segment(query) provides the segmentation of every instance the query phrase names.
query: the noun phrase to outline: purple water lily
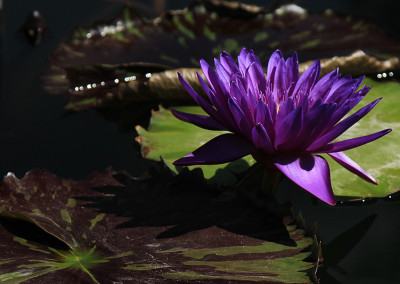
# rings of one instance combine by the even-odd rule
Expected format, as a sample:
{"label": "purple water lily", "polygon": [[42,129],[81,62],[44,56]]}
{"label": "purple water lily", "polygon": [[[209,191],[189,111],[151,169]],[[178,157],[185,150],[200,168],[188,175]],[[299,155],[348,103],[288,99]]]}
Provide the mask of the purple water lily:
{"label": "purple water lily", "polygon": [[173,114],[180,119],[206,129],[231,131],[211,140],[193,152],[173,163],[180,166],[214,164],[229,162],[250,154],[264,166],[277,168],[290,179],[298,185],[321,200],[331,205],[337,203],[331,186],[329,165],[324,158],[315,154],[326,153],[346,169],[369,182],[377,184],[374,178],[342,152],[362,145],[378,139],[392,130],[388,129],[372,134],[338,142],[332,142],[367,114],[381,100],[378,99],[342,120],[357,103],[367,94],[371,87],[364,86],[358,91],[364,77],[354,79],[350,76],[341,77],[337,69],[320,78],[320,60],[315,61],[299,78],[297,53],[285,61],[279,49],[273,53],[268,64],[266,77],[259,60],[254,53],[243,48],[238,58],[238,66],[228,52],[221,52],[220,60],[214,59],[217,73],[204,60],[200,61],[202,70],[210,86],[197,74],[200,83],[212,104],[195,92],[179,73],[179,79],[182,85],[209,116],[199,115],[172,110]]}

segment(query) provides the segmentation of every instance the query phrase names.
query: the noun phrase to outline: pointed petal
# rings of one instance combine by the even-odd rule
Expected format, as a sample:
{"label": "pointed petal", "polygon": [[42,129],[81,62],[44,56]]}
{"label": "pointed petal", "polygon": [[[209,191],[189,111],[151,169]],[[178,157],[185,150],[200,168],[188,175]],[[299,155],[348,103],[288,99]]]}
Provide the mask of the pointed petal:
{"label": "pointed petal", "polygon": [[343,120],[330,131],[325,134],[321,137],[314,141],[307,149],[307,150],[312,152],[314,149],[318,149],[332,141],[338,137],[342,134],[361,119],[372,110],[375,106],[381,99],[381,97],[373,102],[362,108],[355,113]]}
{"label": "pointed petal", "polygon": [[181,84],[192,97],[196,102],[196,103],[202,107],[205,112],[211,116],[218,116],[218,115],[215,109],[202,97],[189,85],[179,72],[178,73],[179,80]]}
{"label": "pointed petal", "polygon": [[387,134],[393,130],[391,129],[387,129],[379,132],[364,136],[346,140],[329,144],[314,151],[312,152],[321,153],[327,153],[338,152],[347,150],[355,148],[371,142]]}
{"label": "pointed petal", "polygon": [[239,136],[232,134],[223,134],[216,137],[209,141],[205,144],[191,153],[172,163],[175,165],[181,166],[196,165],[217,164],[229,162],[238,159],[242,157],[256,152],[257,150],[253,145],[243,138]]}
{"label": "pointed petal", "polygon": [[229,89],[230,85],[230,75],[227,71],[218,60],[214,58],[214,62],[217,72],[218,75],[223,84],[225,84],[225,88]]}
{"label": "pointed petal", "polygon": [[271,78],[274,74],[273,70],[277,68],[277,66],[282,58],[283,58],[282,52],[280,50],[276,50],[271,56],[268,63],[267,72],[267,81],[269,82],[273,81],[273,77]]}
{"label": "pointed petal", "polygon": [[346,155],[342,152],[338,152],[334,153],[328,153],[328,155],[332,157],[335,161],[351,172],[357,175],[367,181],[374,184],[377,184],[376,180],[357,164]]}
{"label": "pointed petal", "polygon": [[254,120],[256,124],[261,123],[264,127],[268,134],[268,135],[272,141],[275,139],[275,135],[273,122],[271,114],[269,109],[262,100],[258,100],[257,103],[255,110],[255,115]]}
{"label": "pointed petal", "polygon": [[239,72],[239,69],[236,63],[232,57],[231,58],[230,54],[225,51],[223,51],[220,56],[220,61],[222,65],[230,74]]}
{"label": "pointed petal", "polygon": [[239,69],[242,74],[243,75],[244,75],[248,66],[246,66],[246,60],[248,53],[248,52],[246,48],[243,48],[240,53],[238,57]]}
{"label": "pointed petal", "polygon": [[298,134],[301,129],[303,121],[303,115],[302,108],[298,107],[291,112],[285,117],[276,130],[275,147],[278,151],[287,151],[291,149],[296,138]]}
{"label": "pointed petal", "polygon": [[320,72],[320,61],[316,59],[311,65],[300,77],[295,86],[292,94],[290,94],[297,103],[301,98],[303,96],[310,93],[310,91],[313,87],[319,78]]}
{"label": "pointed petal", "polygon": [[216,95],[216,96],[227,97],[227,91],[224,83],[222,83],[217,74],[214,70],[207,62],[202,59],[200,61],[201,68],[212,89]]}
{"label": "pointed petal", "polygon": [[287,83],[288,83],[287,87],[289,87],[291,84],[292,83],[297,81],[299,77],[298,58],[296,51],[295,53],[294,51],[293,55],[286,60],[285,64],[287,76]]}
{"label": "pointed petal", "polygon": [[231,112],[235,120],[236,124],[240,130],[240,132],[247,137],[250,137],[252,128],[244,113],[243,112],[235,101],[234,99],[230,98],[228,100],[228,104]]}
{"label": "pointed petal", "polygon": [[328,93],[333,84],[337,81],[340,76],[339,74],[338,76],[338,70],[336,69],[327,74],[320,79],[315,85],[312,89],[309,97],[311,106],[312,104],[320,98],[323,99]]}
{"label": "pointed petal", "polygon": [[277,113],[276,118],[276,124],[275,122],[276,129],[279,128],[279,127],[282,122],[286,117],[289,113],[293,111],[295,107],[294,100],[293,102],[292,98],[288,98],[288,99],[284,101],[282,105],[280,105],[279,110]]}
{"label": "pointed petal", "polygon": [[331,205],[335,205],[336,201],[331,185],[330,178],[330,173],[328,164],[325,159],[319,156],[307,155],[308,156],[290,157],[279,156],[272,159],[276,167],[295,183],[319,199]]}
{"label": "pointed petal", "polygon": [[172,114],[179,119],[186,122],[191,123],[202,128],[210,130],[227,130],[226,127],[225,127],[212,117],[201,115],[187,113],[172,109],[171,110]]}
{"label": "pointed petal", "polygon": [[262,149],[265,153],[270,154],[274,153],[275,151],[272,143],[269,137],[267,132],[263,126],[263,125],[259,123],[252,130],[252,138],[254,145],[258,148]]}

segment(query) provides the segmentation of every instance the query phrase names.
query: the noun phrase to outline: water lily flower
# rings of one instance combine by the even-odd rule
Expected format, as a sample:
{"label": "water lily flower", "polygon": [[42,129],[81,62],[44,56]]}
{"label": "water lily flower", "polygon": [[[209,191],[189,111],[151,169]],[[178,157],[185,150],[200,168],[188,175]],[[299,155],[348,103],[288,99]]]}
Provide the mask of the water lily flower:
{"label": "water lily flower", "polygon": [[380,99],[376,100],[344,118],[360,101],[368,92],[371,87],[364,86],[358,91],[364,77],[354,79],[350,76],[342,76],[335,70],[320,78],[320,61],[317,60],[299,77],[298,60],[296,52],[285,61],[281,51],[275,51],[269,59],[266,76],[259,60],[252,50],[243,49],[238,57],[238,65],[227,52],[222,52],[219,59],[214,59],[216,71],[204,60],[200,61],[202,71],[210,86],[197,74],[200,83],[210,101],[201,96],[178,74],[180,82],[186,90],[208,115],[198,115],[172,110],[173,114],[180,119],[206,129],[229,131],[216,137],[191,153],[173,163],[182,166],[226,163],[250,154],[263,165],[277,169],[299,186],[321,200],[331,205],[336,203],[331,184],[328,162],[318,154],[325,153],[346,169],[369,182],[377,184],[374,178],[342,152],[371,142],[389,133],[391,128],[379,132],[338,142],[334,140],[370,112]]}

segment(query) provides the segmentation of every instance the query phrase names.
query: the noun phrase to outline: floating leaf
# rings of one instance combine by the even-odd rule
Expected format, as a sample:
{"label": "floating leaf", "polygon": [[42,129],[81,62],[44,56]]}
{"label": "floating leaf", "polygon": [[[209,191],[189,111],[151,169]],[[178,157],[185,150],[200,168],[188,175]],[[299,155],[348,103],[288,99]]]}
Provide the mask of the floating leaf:
{"label": "floating leaf", "polygon": [[357,109],[378,98],[383,97],[377,106],[366,116],[342,135],[338,140],[343,140],[355,137],[362,136],[375,132],[380,129],[393,128],[392,133],[375,142],[347,151],[346,154],[372,175],[377,180],[378,185],[370,184],[350,173],[327,157],[330,166],[333,186],[336,195],[366,197],[382,197],[387,195],[400,188],[400,146],[399,142],[400,128],[400,107],[400,84],[396,82],[377,82],[365,78],[364,83],[368,85],[373,85],[372,89],[360,103]]}
{"label": "floating leaf", "polygon": [[[136,139],[141,144],[143,157],[158,160],[162,158],[169,167],[177,172],[177,168],[171,164],[179,158],[190,153],[195,149],[208,141],[225,132],[217,131],[209,131],[181,121],[175,118],[169,110],[161,107],[159,111],[154,111],[151,118],[148,130],[146,130],[140,126],[135,127],[139,135]],[[234,162],[216,165],[196,166],[189,167],[190,169],[197,168],[201,168],[206,179],[211,179],[211,181],[225,186],[232,185],[237,181],[237,174],[243,171],[256,162],[250,155]],[[204,114],[203,110],[197,106],[176,107],[175,109],[189,113]]]}
{"label": "floating leaf", "polygon": [[0,188],[0,245],[7,248],[0,256],[0,282],[5,283],[20,283],[33,280],[38,283],[105,283],[120,282],[157,283],[167,279],[178,280],[198,280],[210,282],[227,281],[250,281],[284,283],[308,283],[314,272],[313,268],[317,259],[310,262],[304,260],[312,257],[310,249],[314,239],[305,236],[304,230],[296,227],[290,214],[283,218],[260,199],[256,203],[243,193],[221,192],[207,185],[200,170],[189,171],[184,169],[177,177],[161,163],[140,178],[133,179],[124,174],[113,175],[112,171],[92,174],[84,181],[65,180],[43,170],[29,171],[21,181],[12,174],[6,175]]}

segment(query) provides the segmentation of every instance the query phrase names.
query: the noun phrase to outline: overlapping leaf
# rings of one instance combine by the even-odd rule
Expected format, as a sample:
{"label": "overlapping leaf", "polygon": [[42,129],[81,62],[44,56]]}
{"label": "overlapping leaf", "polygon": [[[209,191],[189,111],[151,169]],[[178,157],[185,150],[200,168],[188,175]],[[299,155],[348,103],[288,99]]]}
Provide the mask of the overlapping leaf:
{"label": "overlapping leaf", "polygon": [[139,179],[133,179],[122,173],[113,177],[113,172],[95,173],[83,181],[65,180],[43,170],[33,170],[20,180],[10,173],[5,177],[0,188],[0,245],[7,248],[0,256],[0,282],[5,283],[109,283],[113,282],[132,283],[157,283],[167,280],[180,281],[198,280],[211,282],[216,281],[247,282],[252,281],[282,283],[308,283],[313,275],[313,262],[307,262],[311,255],[310,250],[313,239],[305,236],[303,230],[290,223],[293,218],[281,216],[262,202],[257,202],[239,193],[221,193],[206,184],[200,171],[184,171],[176,176],[162,164]]}

